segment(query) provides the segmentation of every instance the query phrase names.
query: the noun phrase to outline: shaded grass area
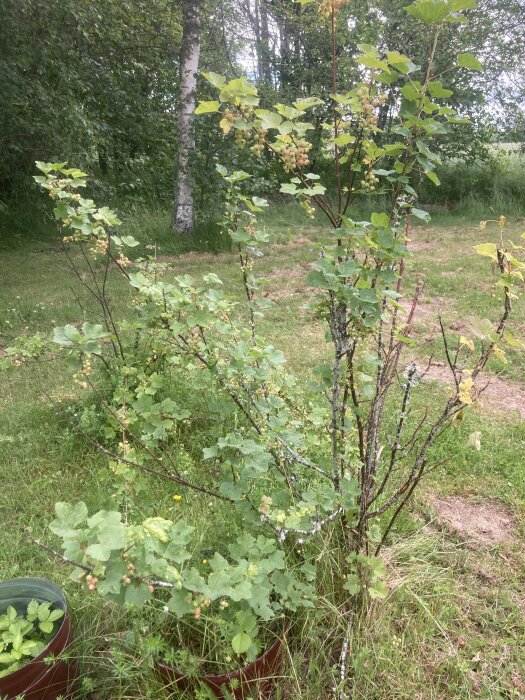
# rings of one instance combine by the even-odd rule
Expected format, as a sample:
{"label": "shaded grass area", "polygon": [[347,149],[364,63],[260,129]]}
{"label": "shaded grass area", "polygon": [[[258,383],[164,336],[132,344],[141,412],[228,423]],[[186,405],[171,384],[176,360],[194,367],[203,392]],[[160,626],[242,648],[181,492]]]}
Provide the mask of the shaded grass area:
{"label": "shaded grass area", "polygon": [[[351,698],[373,700],[416,698],[422,700],[501,698],[508,700],[525,696],[524,611],[525,565],[520,541],[525,521],[525,479],[522,456],[525,449],[525,426],[512,416],[470,413],[458,427],[449,430],[434,451],[434,457],[445,464],[429,478],[417,502],[401,519],[387,553],[390,593],[384,605],[373,605],[352,637],[349,672],[353,680]],[[0,377],[0,468],[2,475],[0,553],[2,578],[27,574],[47,576],[64,585],[72,607],[79,643],[74,652],[81,659],[82,679],[78,700],[168,697],[122,642],[122,632],[131,628],[127,613],[81,593],[64,568],[28,540],[22,529],[29,526],[37,537],[48,539],[46,528],[57,500],[85,500],[93,507],[109,506],[107,459],[75,433],[64,418],[65,407],[84,411],[87,400],[79,388],[65,380],[68,369],[47,363]],[[323,328],[308,305],[313,293],[303,282],[310,264],[330,236],[291,207],[277,210],[262,221],[273,242],[258,268],[267,280],[262,292],[274,302],[262,324],[262,333],[286,354],[291,370],[307,381],[309,368],[328,353]],[[433,226],[415,228],[413,265],[425,282],[422,302],[434,308],[437,297],[450,319],[495,318],[491,282],[481,281],[487,262],[477,257],[471,247],[481,240],[492,240],[492,233],[479,234],[475,225],[442,212]],[[87,311],[80,313],[68,287],[57,282],[65,261],[51,235],[40,248],[22,241],[3,253],[4,273],[0,282],[0,333],[3,341],[20,332],[46,331],[53,325],[89,318],[89,300],[84,300]],[[329,642],[344,638],[346,623],[328,601],[334,575],[329,566],[321,574],[321,589],[326,595],[317,608],[301,617],[290,645],[286,676],[277,697],[310,700],[330,697],[333,676]],[[458,493],[470,498],[492,498],[507,504],[519,521],[516,543],[488,549],[469,548],[460,540],[435,526],[428,502],[429,493]],[[156,220],[136,215],[125,224],[126,231],[141,240],[141,252],[157,241],[159,254],[169,259],[176,274],[202,275],[211,269],[223,279],[228,294],[236,294],[236,257],[205,239],[194,252],[176,246],[168,237],[166,215],[161,212]],[[411,355],[422,356],[439,351],[432,319],[426,316]],[[199,524],[204,542],[209,536],[205,501],[189,499],[182,504]],[[509,365],[491,367],[516,381],[523,381],[524,356],[509,351]],[[162,513],[173,507],[172,488],[153,483],[150,490]],[[129,313],[127,289],[118,281],[114,285],[116,314],[122,319]],[[483,433],[480,453],[467,447],[468,435],[476,429]],[[525,322],[523,307],[515,317],[518,328]],[[330,555],[330,539],[318,545]],[[509,228],[513,236],[522,231],[516,222]],[[197,252],[208,247],[219,254]],[[447,390],[435,385],[436,396]]]}

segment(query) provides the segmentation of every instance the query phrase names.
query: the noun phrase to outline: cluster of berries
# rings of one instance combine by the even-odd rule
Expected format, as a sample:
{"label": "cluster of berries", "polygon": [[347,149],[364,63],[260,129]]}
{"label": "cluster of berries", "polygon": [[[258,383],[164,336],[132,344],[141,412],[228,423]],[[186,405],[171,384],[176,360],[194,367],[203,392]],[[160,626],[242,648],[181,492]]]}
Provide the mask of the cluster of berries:
{"label": "cluster of berries", "polygon": [[94,577],[90,574],[89,573],[86,577],[86,581],[88,588],[90,591],[94,591],[96,588],[98,582],[98,578]]}
{"label": "cluster of berries", "polygon": [[108,250],[108,240],[100,239],[95,239],[91,244],[89,249],[90,249],[91,254],[95,256],[100,255],[105,255]]}
{"label": "cluster of berries", "polygon": [[259,156],[263,153],[265,145],[265,139],[267,134],[267,130],[261,129],[257,129],[255,137],[255,141],[249,150],[257,156]]}
{"label": "cluster of berries", "polygon": [[193,601],[194,613],[194,618],[198,620],[201,616],[202,611],[202,607],[207,608],[212,604],[212,600],[210,598],[206,598],[202,596],[200,596]]}
{"label": "cluster of berries", "polygon": [[246,135],[247,135],[245,131],[238,129],[235,132],[235,142],[238,148],[243,148],[245,147],[247,142],[246,139]]}
{"label": "cluster of berries", "polygon": [[82,389],[88,389],[88,384],[85,380],[93,373],[93,368],[91,362],[90,356],[84,356],[82,369],[81,369],[73,374],[73,381],[77,383]]}
{"label": "cluster of berries", "polygon": [[312,149],[312,145],[305,139],[298,139],[295,143],[291,139],[287,142],[282,142],[276,145],[275,149],[282,158],[285,172],[291,172],[303,168],[309,165],[310,161],[307,153]]}
{"label": "cluster of berries", "polygon": [[361,112],[359,120],[359,127],[366,129],[373,129],[377,126],[378,120],[378,116],[373,110],[384,104],[387,99],[387,95],[378,96],[372,99],[368,88],[364,87],[360,87],[356,92],[361,108]]}
{"label": "cluster of berries", "polygon": [[311,199],[308,198],[306,199],[301,200],[300,205],[305,211],[308,218],[312,220],[315,218],[315,212],[316,212],[315,208],[311,203]]}
{"label": "cluster of berries", "polygon": [[328,19],[332,16],[332,12],[335,16],[344,4],[350,1],[348,0],[322,0],[319,6],[319,12],[324,18]]}
{"label": "cluster of berries", "polygon": [[364,178],[360,182],[361,188],[365,190],[370,192],[374,191],[379,183],[379,178],[375,175],[371,169],[365,173]]}

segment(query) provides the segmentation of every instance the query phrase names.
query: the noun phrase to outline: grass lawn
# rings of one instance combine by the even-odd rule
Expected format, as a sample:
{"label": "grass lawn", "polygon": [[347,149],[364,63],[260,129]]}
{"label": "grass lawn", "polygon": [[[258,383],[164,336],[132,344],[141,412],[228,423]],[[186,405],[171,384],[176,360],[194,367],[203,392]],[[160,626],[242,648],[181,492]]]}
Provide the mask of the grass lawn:
{"label": "grass lawn", "polygon": [[[354,678],[351,698],[367,700],[463,700],[479,698],[508,700],[525,697],[525,440],[525,353],[508,347],[507,362],[491,361],[490,373],[500,379],[480,410],[470,412],[460,425],[447,431],[434,453],[445,465],[429,477],[412,508],[402,516],[387,553],[389,594],[384,604],[372,606],[350,652],[349,673]],[[66,412],[83,410],[91,401],[74,388],[64,392],[66,367],[47,362],[0,375],[0,516],[0,578],[30,575],[51,577],[65,587],[73,612],[83,676],[77,699],[94,700],[167,697],[122,644],[122,634],[129,626],[127,614],[82,593],[68,578],[69,571],[29,540],[23,528],[30,528],[36,537],[55,544],[46,530],[56,500],[85,500],[91,508],[107,504],[109,487],[105,458],[69,427]],[[497,295],[489,259],[477,256],[472,247],[479,242],[498,241],[496,228],[480,232],[477,223],[440,211],[432,224],[413,228],[411,263],[423,285],[415,344],[406,350],[406,359],[444,361],[436,316],[440,309],[451,336],[467,335],[479,344],[480,321],[497,318]],[[307,224],[298,210],[281,207],[264,219],[271,242],[257,269],[267,279],[262,293],[274,303],[261,323],[261,333],[285,353],[291,371],[307,382],[311,368],[328,353],[323,327],[307,306],[314,293],[305,283],[305,276],[328,236],[315,223]],[[0,281],[0,347],[17,334],[48,330],[53,326],[89,318],[90,300],[81,297],[82,311],[62,275],[65,257],[52,237],[44,236],[38,242],[11,242],[0,250],[3,272]],[[158,242],[158,254],[173,265],[173,274],[201,275],[212,270],[224,281],[227,291],[236,295],[237,259],[231,252],[208,253],[225,247],[213,231],[200,233],[200,252],[173,244],[166,232],[166,216],[157,211],[151,219],[137,214],[124,227],[144,245]],[[311,700],[329,698],[331,663],[325,642],[338,622],[327,613],[327,622],[313,631],[305,618],[304,633],[293,647],[280,698]],[[502,515],[503,540],[499,542],[469,528],[469,508],[477,515],[485,507],[489,522]],[[117,317],[129,314],[129,292],[119,280],[113,286]],[[525,303],[523,299],[517,305],[510,328],[515,337],[525,339]],[[437,516],[452,505],[459,506],[460,527],[446,526]],[[440,396],[449,390],[438,372],[426,386]],[[510,221],[507,235],[517,243],[524,228],[518,221]],[[481,432],[481,450],[468,448],[468,436],[474,431]],[[165,489],[158,498],[160,505],[171,500]],[[206,519],[196,506],[195,519]],[[152,489],[157,496],[162,486],[154,483]]]}

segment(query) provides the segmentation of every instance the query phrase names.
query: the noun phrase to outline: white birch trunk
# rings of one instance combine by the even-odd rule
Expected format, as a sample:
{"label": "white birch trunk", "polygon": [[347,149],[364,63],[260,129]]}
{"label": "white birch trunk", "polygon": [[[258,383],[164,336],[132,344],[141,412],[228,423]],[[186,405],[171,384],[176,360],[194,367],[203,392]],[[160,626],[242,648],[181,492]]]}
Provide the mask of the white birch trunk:
{"label": "white birch trunk", "polygon": [[182,43],[180,65],[180,82],[178,128],[178,158],[172,223],[172,227],[177,234],[191,234],[194,224],[194,182],[191,172],[191,160],[195,147],[194,118],[196,82],[200,53],[200,0],[184,0],[183,38]]}

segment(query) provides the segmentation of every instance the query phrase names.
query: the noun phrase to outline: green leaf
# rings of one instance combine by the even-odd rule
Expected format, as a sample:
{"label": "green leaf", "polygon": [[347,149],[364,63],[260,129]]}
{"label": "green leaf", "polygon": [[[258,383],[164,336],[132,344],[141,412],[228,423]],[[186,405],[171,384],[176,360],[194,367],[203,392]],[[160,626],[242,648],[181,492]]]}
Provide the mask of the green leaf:
{"label": "green leaf", "polygon": [[467,69],[475,71],[483,72],[484,68],[480,61],[471,53],[460,53],[458,56],[458,65]]}
{"label": "green leaf", "polygon": [[46,634],[50,634],[53,630],[53,624],[50,620],[39,623],[39,626],[40,630]]}
{"label": "green leaf", "polygon": [[64,616],[64,612],[61,608],[56,608],[50,612],[48,620],[51,622],[54,622]]}
{"label": "green leaf", "polygon": [[273,106],[281,116],[282,115],[285,119],[289,120],[293,120],[302,115],[302,110],[296,109],[292,107],[279,103]]}
{"label": "green leaf", "polygon": [[308,195],[312,196],[319,195],[323,195],[326,191],[326,186],[319,184],[314,185],[314,186],[307,189]]}
{"label": "green leaf", "polygon": [[194,610],[191,600],[191,594],[184,590],[174,590],[167,604],[168,609],[180,618]]}
{"label": "green leaf", "polygon": [[85,522],[88,514],[87,505],[83,502],[79,502],[74,505],[62,502],[55,503],[56,518],[49,525],[51,531],[61,537],[70,537],[76,535],[78,526]]}
{"label": "green leaf", "polygon": [[333,139],[333,143],[338,146],[343,146],[349,144],[351,144],[355,142],[356,138],[355,136],[348,134],[344,133],[337,137],[338,138]]}
{"label": "green leaf", "polygon": [[487,243],[481,244],[474,246],[476,252],[480,255],[485,256],[497,261],[497,246],[493,243]]}
{"label": "green leaf", "polygon": [[436,186],[439,186],[441,183],[438,176],[437,175],[434,171],[426,171],[425,174]]}
{"label": "green leaf", "polygon": [[147,602],[151,599],[152,595],[149,589],[148,585],[143,583],[137,586],[131,585],[126,588],[125,601],[140,608]]}
{"label": "green leaf", "polygon": [[226,78],[219,74],[209,71],[211,72],[202,72],[203,77],[216,88],[221,88],[226,82]]}
{"label": "green leaf", "polygon": [[503,333],[503,338],[508,345],[512,347],[519,348],[524,348],[525,344],[520,340],[513,337],[511,333],[507,331]]}
{"label": "green leaf", "polygon": [[201,101],[195,109],[195,114],[215,113],[219,111],[220,105],[220,101]]}
{"label": "green leaf", "polygon": [[28,620],[30,618],[35,619],[38,613],[39,603],[35,600],[31,600],[27,607],[27,616]]}
{"label": "green leaf", "polygon": [[453,91],[443,88],[441,81],[437,81],[428,83],[428,88],[430,95],[434,98],[445,98],[449,97],[453,95]]}
{"label": "green leaf", "polygon": [[441,23],[449,17],[451,9],[447,0],[416,0],[418,1],[405,8],[406,12],[425,23],[430,25]]}
{"label": "green leaf", "polygon": [[372,586],[368,587],[368,593],[372,599],[383,599],[387,597],[388,593],[388,589],[384,581],[376,580]]}
{"label": "green leaf", "polygon": [[387,74],[389,74],[390,70],[386,61],[382,60],[377,57],[370,54],[363,54],[357,59],[360,64],[366,67],[383,71]]}
{"label": "green leaf", "polygon": [[122,236],[121,240],[126,246],[131,247],[135,247],[139,245],[140,243],[133,236],[129,235],[125,236]]}
{"label": "green leaf", "polygon": [[313,97],[301,98],[296,101],[292,103],[295,108],[299,110],[303,111],[312,107],[323,104],[323,102],[320,98],[311,96]]}
{"label": "green leaf", "polygon": [[297,187],[295,184],[291,183],[283,183],[280,188],[280,192],[293,195],[297,194]]}
{"label": "green leaf", "polygon": [[234,636],[232,640],[232,647],[235,653],[240,655],[246,652],[250,647],[252,643],[252,640],[250,636],[244,632],[242,632]]}
{"label": "green leaf", "polygon": [[421,97],[421,92],[416,86],[411,84],[406,84],[401,90],[402,95],[409,101],[413,102],[417,100]]}
{"label": "green leaf", "polygon": [[102,562],[107,562],[111,555],[112,547],[98,543],[90,544],[86,549],[86,554],[94,560]]}
{"label": "green leaf", "polygon": [[276,128],[283,122],[283,118],[280,114],[267,110],[262,109],[258,109],[254,111],[256,115],[261,121],[262,128],[267,130],[269,129]]}
{"label": "green leaf", "polygon": [[372,213],[371,218],[371,222],[373,226],[379,228],[384,227],[388,227],[390,223],[390,218],[387,213]]}
{"label": "green leaf", "polygon": [[431,218],[429,212],[413,207],[411,211],[412,211],[412,215],[427,222],[429,222]]}
{"label": "green leaf", "polygon": [[477,0],[448,0],[452,11],[457,12],[455,11],[460,11],[468,9],[473,9],[477,8],[478,4]]}

